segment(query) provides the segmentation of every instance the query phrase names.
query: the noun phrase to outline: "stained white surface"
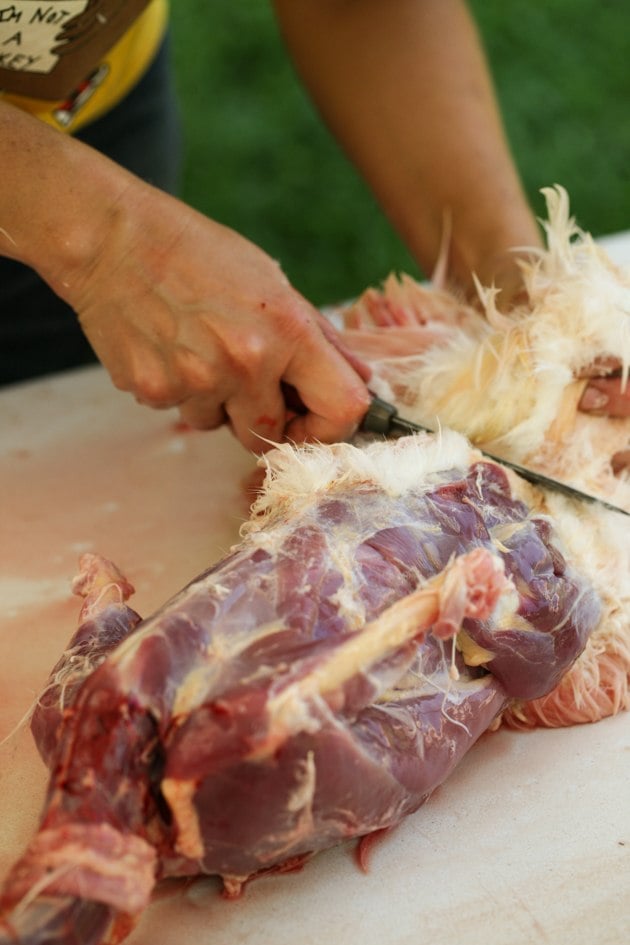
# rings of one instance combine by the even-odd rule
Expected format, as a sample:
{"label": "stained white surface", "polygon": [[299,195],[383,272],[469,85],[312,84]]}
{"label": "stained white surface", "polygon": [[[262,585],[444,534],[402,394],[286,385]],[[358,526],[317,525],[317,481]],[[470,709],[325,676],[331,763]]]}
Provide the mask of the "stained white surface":
{"label": "stained white surface", "polygon": [[[169,887],[146,912],[129,945],[356,945],[530,945],[534,943],[616,945],[630,940],[630,716],[626,714],[593,726],[523,734],[504,732],[483,737],[446,785],[373,851],[369,875],[359,872],[349,847],[319,855],[298,874],[266,877],[252,883],[237,903],[221,899],[214,880],[202,880],[187,888]],[[248,510],[242,484],[255,463],[225,430],[207,435],[180,431],[174,414],[151,412],[113,389],[102,369],[92,368],[0,392],[0,738],[8,734],[24,715],[75,626],[79,606],[68,590],[81,550],[98,550],[115,560],[137,587],[132,606],[145,615],[230,547]],[[47,777],[25,729],[0,746],[0,875],[4,874],[34,830]],[[612,253],[620,262],[630,258],[630,234],[615,240]]]}

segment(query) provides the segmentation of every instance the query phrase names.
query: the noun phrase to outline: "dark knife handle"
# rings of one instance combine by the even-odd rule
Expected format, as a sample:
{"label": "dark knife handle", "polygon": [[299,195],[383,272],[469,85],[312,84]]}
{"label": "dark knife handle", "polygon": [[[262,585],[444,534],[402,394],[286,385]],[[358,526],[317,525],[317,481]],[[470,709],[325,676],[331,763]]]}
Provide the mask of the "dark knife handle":
{"label": "dark knife handle", "polygon": [[369,408],[362,421],[360,428],[363,432],[380,434],[386,436],[391,434],[392,422],[397,415],[397,408],[393,405],[373,395]]}
{"label": "dark knife handle", "polygon": [[[419,432],[436,433],[429,428],[399,417],[397,407],[373,395],[370,406],[362,421],[360,428],[363,432],[372,433],[388,437],[397,437]],[[552,479],[541,473],[486,451],[478,449],[482,456],[491,461],[502,465],[512,470],[518,475],[537,486],[553,490],[579,500],[598,504],[612,511],[630,515],[628,511],[612,504],[600,497],[588,494],[566,483]]]}
{"label": "dark knife handle", "polygon": [[359,428],[364,432],[373,433],[389,437],[398,437],[423,432],[434,433],[434,431],[427,427],[400,417],[396,407],[390,403],[378,397],[373,395],[370,406]]}

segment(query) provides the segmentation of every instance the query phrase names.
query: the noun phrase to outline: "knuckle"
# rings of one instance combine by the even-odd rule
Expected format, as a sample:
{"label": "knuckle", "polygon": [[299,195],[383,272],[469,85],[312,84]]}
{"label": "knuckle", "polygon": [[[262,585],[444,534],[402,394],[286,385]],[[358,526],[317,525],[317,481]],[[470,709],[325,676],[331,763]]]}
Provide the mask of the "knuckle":
{"label": "knuckle", "polygon": [[230,359],[234,372],[245,377],[254,378],[260,374],[273,356],[272,346],[263,332],[255,331],[243,335],[237,348],[231,352]]}
{"label": "knuckle", "polygon": [[175,403],[178,399],[173,386],[164,373],[137,373],[133,387],[134,394],[139,402],[154,406],[169,406]]}
{"label": "knuckle", "polygon": [[177,369],[188,391],[195,393],[201,392],[212,395],[218,391],[219,383],[218,373],[213,359],[201,355],[189,349],[180,349],[176,356]]}

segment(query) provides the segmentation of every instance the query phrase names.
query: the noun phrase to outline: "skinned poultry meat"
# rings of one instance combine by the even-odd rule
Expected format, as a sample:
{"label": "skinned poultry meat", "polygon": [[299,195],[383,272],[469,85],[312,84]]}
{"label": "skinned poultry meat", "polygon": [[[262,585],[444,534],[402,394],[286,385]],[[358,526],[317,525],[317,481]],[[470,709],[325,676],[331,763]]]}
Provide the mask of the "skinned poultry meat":
{"label": "skinned poultry meat", "polygon": [[[630,541],[623,517],[544,493],[483,458],[461,436],[446,429],[439,436],[413,436],[393,443],[278,449],[267,455],[267,482],[238,546],[145,621],[125,603],[134,589],[113,564],[96,555],[84,555],[75,589],[84,599],[79,628],[52,673],[32,720],[33,734],[52,775],[39,831],[7,879],[1,900],[0,945],[97,945],[122,941],[146,905],[156,882],[165,877],[218,873],[232,895],[252,876],[302,862],[318,850],[391,827],[426,801],[483,732],[503,721],[517,727],[595,721],[630,704]],[[569,219],[564,191],[550,191],[549,251],[531,264],[528,310],[507,316],[497,312],[492,291],[480,291],[487,319],[444,292],[425,289],[408,278],[389,280],[382,293],[370,290],[344,314],[350,342],[372,363],[377,391],[418,422],[451,424],[488,449],[626,505],[629,485],[612,460],[629,444],[628,423],[578,417],[575,408],[588,362],[614,354],[624,377],[629,370],[627,285]],[[566,334],[569,308],[580,329]]]}
{"label": "skinned poultry meat", "polygon": [[82,624],[54,672],[32,722],[37,741],[53,775],[39,833],[9,877],[2,897],[4,942],[73,942],[78,927],[84,944],[120,939],[147,902],[155,881],[166,876],[218,873],[232,893],[251,875],[304,859],[319,849],[393,825],[421,804],[513,698],[543,696],[565,674],[600,618],[600,600],[587,581],[567,563],[547,519],[532,515],[499,466],[482,461],[457,434],[445,434],[440,442],[421,436],[359,449],[348,445],[299,451],[282,448],[269,457],[268,487],[259,502],[241,545],[144,622],[124,602],[131,588],[110,563],[87,555],[76,590],[85,596]]}
{"label": "skinned poultry meat", "polygon": [[[345,341],[372,366],[371,389],[396,405],[402,415],[432,429],[447,425],[466,435],[478,448],[538,471],[630,512],[630,418],[589,415],[576,409],[589,378],[615,371],[627,385],[630,368],[630,270],[615,264],[569,214],[568,194],[562,187],[544,188],[549,218],[545,223],[547,250],[532,250],[529,262],[522,264],[527,299],[507,313],[498,310],[495,290],[479,286],[478,307],[467,304],[442,288],[423,286],[408,276],[389,277],[381,290],[371,288],[337,315],[346,327]],[[630,706],[630,532],[622,516],[609,515],[604,509],[566,502],[551,492],[532,492],[530,500],[538,511],[551,516],[571,556],[591,579],[602,600],[602,617],[579,660],[556,689],[539,700],[513,702],[502,720],[515,727],[554,726],[596,721]]]}

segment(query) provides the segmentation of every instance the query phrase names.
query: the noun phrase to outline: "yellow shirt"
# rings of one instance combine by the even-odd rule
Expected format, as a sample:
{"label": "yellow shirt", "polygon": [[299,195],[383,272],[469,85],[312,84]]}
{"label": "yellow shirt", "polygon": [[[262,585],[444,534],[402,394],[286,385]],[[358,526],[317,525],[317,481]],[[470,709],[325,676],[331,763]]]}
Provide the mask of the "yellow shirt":
{"label": "yellow shirt", "polygon": [[32,0],[15,0],[8,8],[8,16],[0,17],[0,95],[7,101],[61,130],[74,131],[108,111],[132,89],[149,65],[165,33],[168,14],[168,0],[68,0],[60,3]]}

